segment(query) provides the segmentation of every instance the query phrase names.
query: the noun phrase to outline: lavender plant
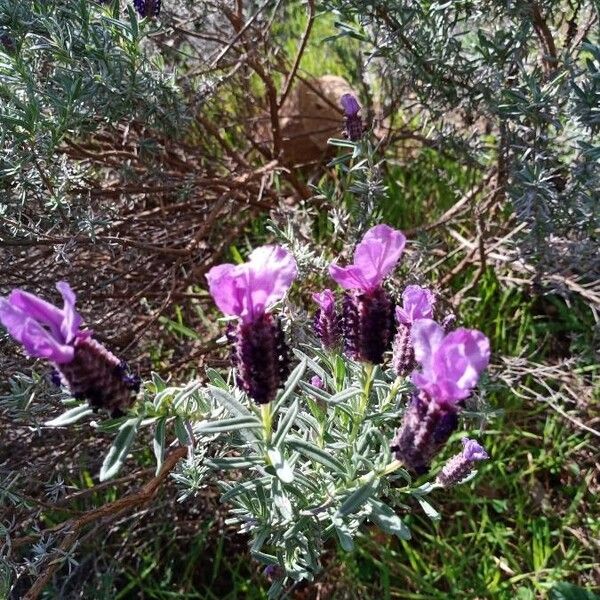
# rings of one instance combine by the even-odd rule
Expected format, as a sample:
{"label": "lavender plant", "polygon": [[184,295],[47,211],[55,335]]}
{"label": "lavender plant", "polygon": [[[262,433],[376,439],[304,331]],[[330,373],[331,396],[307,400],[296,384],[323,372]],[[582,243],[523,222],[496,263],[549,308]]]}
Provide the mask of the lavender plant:
{"label": "lavender plant", "polygon": [[[186,502],[210,484],[217,484],[230,511],[229,522],[252,536],[250,551],[274,579],[269,597],[278,598],[292,581],[315,578],[321,568],[320,558],[329,539],[335,539],[348,552],[368,522],[404,540],[412,537],[404,517],[414,502],[432,519],[440,518],[430,501],[443,488],[458,484],[473,473],[476,461],[488,457],[475,440],[464,441],[464,450],[440,469],[437,462],[455,430],[470,428],[461,408],[473,392],[490,358],[489,342],[482,332],[462,328],[448,333],[432,319],[431,292],[409,287],[398,310],[401,320],[410,321],[410,342],[417,368],[407,377],[394,371],[391,354],[395,329],[394,298],[386,288],[404,251],[405,235],[385,224],[370,228],[356,247],[353,264],[343,267],[335,260],[328,268],[333,279],[345,290],[338,299],[330,289],[317,296],[319,303],[312,342],[299,344],[287,335],[290,303],[285,297],[297,277],[296,261],[289,251],[278,245],[256,248],[244,264],[215,266],[206,274],[210,293],[228,321],[226,339],[230,347],[232,368],[225,377],[209,368],[207,385],[195,380],[183,386],[170,385],[156,375],[143,383],[137,401],[127,408],[134,387],[116,359],[80,329],[81,319],[74,309],[75,296],[64,282],[57,285],[64,298],[63,310],[18,289],[0,302],[0,321],[29,354],[51,361],[62,374],[61,383],[69,387],[76,404],[53,424],[66,425],[88,415],[91,409],[114,412],[115,401],[127,414],[120,418],[118,433],[102,467],[100,479],[114,477],[126,457],[138,431],[151,427],[158,471],[170,446],[187,446],[187,457],[175,477]],[[344,304],[340,329],[336,303]],[[286,379],[291,354],[295,366]],[[338,336],[342,335],[345,349],[342,353]]]}

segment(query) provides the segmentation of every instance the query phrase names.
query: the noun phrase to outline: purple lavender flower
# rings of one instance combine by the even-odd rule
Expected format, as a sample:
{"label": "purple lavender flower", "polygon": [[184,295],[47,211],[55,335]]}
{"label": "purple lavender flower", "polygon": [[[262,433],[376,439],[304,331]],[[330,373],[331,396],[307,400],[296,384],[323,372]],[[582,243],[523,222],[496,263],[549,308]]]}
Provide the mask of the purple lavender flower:
{"label": "purple lavender flower", "polygon": [[59,308],[30,293],[18,289],[14,290],[5,298],[0,298],[0,320],[14,339],[23,345],[26,352],[32,357],[43,358],[53,363],[57,376],[52,380],[66,386],[74,397],[87,399],[93,409],[105,408],[114,416],[121,414],[132,402],[132,393],[139,391],[139,380],[131,376],[122,362],[91,336],[91,332],[79,329],[83,318],[75,311],[76,296],[67,282],[58,282],[56,286],[63,298],[63,308]]}
{"label": "purple lavender flower", "polygon": [[348,290],[344,296],[342,324],[346,352],[354,359],[377,364],[382,361],[384,352],[389,348],[394,333],[393,312],[393,304],[388,294],[382,286],[382,282],[394,269],[403,251],[405,244],[405,236],[400,232],[386,225],[379,225],[370,229],[356,248],[352,265],[341,267],[334,263],[329,266],[330,275],[339,285]]}
{"label": "purple lavender flower", "polygon": [[395,308],[397,331],[393,341],[392,367],[397,376],[404,376],[412,369],[414,362],[414,354],[411,337],[411,331],[412,323],[417,319],[432,317],[435,300],[435,296],[430,290],[414,285],[407,287],[403,293],[403,304]]}
{"label": "purple lavender flower", "polygon": [[143,17],[156,17],[159,15],[161,7],[161,0],[134,0],[134,5],[139,14]]}
{"label": "purple lavender flower", "polygon": [[277,390],[288,372],[289,361],[287,348],[280,322],[267,311],[272,304],[283,297],[297,275],[297,267],[293,256],[281,246],[262,246],[251,253],[247,262],[240,265],[224,264],[212,268],[207,274],[210,292],[220,310],[226,314],[239,317],[238,323],[229,328],[228,337],[232,346],[231,359],[235,369],[238,386],[259,404],[268,403],[274,398]]}
{"label": "purple lavender flower", "polygon": [[422,372],[413,371],[412,380],[419,390],[407,408],[402,423],[393,440],[392,447],[397,459],[403,461],[407,468],[421,474],[427,470],[431,460],[445,444],[458,422],[459,402],[469,396],[478,381],[480,374],[487,366],[490,356],[489,339],[477,330],[459,329],[446,335],[442,327],[430,319],[417,319],[412,325],[411,335],[416,360],[422,367]]}
{"label": "purple lavender flower", "polygon": [[335,305],[335,297],[333,293],[330,289],[326,289],[320,293],[314,293],[312,297],[319,307],[314,318],[314,328],[324,348],[329,351],[335,350],[339,346],[341,339],[341,334],[340,319],[337,313]]}
{"label": "purple lavender flower", "polygon": [[349,93],[347,93],[342,96],[340,100],[345,116],[345,136],[352,141],[357,141],[361,139],[364,132],[364,128],[362,120],[359,114],[361,108],[355,96]]}
{"label": "purple lavender flower", "polygon": [[463,448],[461,452],[450,459],[442,469],[436,478],[436,482],[443,487],[450,487],[459,483],[469,475],[473,469],[477,461],[488,459],[490,457],[484,449],[477,441],[462,437]]}
{"label": "purple lavender flower", "polygon": [[324,388],[324,384],[322,380],[319,376],[316,375],[311,378],[310,384],[319,389],[323,389]]}

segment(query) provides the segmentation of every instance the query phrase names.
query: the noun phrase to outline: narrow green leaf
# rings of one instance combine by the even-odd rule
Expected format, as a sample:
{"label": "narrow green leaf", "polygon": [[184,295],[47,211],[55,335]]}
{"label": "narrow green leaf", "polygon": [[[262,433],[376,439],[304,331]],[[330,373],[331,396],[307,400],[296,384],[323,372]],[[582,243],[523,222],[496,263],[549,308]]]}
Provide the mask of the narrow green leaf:
{"label": "narrow green leaf", "polygon": [[159,473],[164,457],[165,446],[166,430],[166,417],[163,417],[157,421],[154,434],[153,443],[153,449],[157,464],[156,469],[156,474]]}
{"label": "narrow green leaf", "polygon": [[300,364],[296,366],[286,381],[282,394],[276,402],[273,413],[276,413],[280,407],[284,405],[287,400],[294,392],[306,370],[307,366],[307,360],[302,360]]}
{"label": "narrow green leaf", "polygon": [[278,478],[285,483],[291,483],[294,479],[294,473],[292,469],[285,459],[283,455],[278,448],[270,448],[266,451],[270,461],[276,472]]}
{"label": "narrow green leaf", "polygon": [[100,474],[100,481],[104,481],[114,476],[120,469],[127,455],[129,448],[134,440],[142,417],[129,419],[122,424],[116,437],[101,467]]}
{"label": "narrow green leaf", "polygon": [[327,452],[304,440],[292,436],[288,436],[287,440],[290,446],[291,446],[307,457],[333,470],[337,473],[345,473],[346,471],[342,463],[337,459],[328,454]]}
{"label": "narrow green leaf", "polygon": [[93,410],[86,404],[82,404],[66,411],[56,418],[46,422],[45,425],[51,427],[55,427],[67,425],[74,423],[83,418],[93,413]]}
{"label": "narrow green leaf", "polygon": [[286,415],[282,418],[279,426],[273,438],[273,442],[274,446],[279,447],[282,442],[284,441],[285,437],[293,425],[299,409],[299,402],[297,398],[292,405],[288,409]]}
{"label": "narrow green leaf", "polygon": [[239,416],[250,417],[252,413],[228,392],[218,387],[213,386],[209,386],[209,390],[212,396],[233,415]]}
{"label": "narrow green leaf", "polygon": [[366,503],[378,487],[379,480],[374,473],[370,473],[367,482],[352,492],[343,502],[337,511],[337,515],[342,516],[347,516],[354,513]]}
{"label": "narrow green leaf", "polygon": [[254,417],[249,416],[213,421],[205,421],[195,428],[201,434],[208,434],[228,432],[236,430],[253,429],[257,429],[263,427],[260,421]]}
{"label": "narrow green leaf", "polygon": [[409,529],[391,507],[375,499],[371,499],[369,502],[372,510],[369,519],[378,526],[386,533],[395,535],[401,539],[408,540],[412,537]]}
{"label": "narrow green leaf", "polygon": [[181,445],[188,446],[191,442],[188,430],[186,427],[184,420],[181,416],[177,416],[174,423],[175,433]]}

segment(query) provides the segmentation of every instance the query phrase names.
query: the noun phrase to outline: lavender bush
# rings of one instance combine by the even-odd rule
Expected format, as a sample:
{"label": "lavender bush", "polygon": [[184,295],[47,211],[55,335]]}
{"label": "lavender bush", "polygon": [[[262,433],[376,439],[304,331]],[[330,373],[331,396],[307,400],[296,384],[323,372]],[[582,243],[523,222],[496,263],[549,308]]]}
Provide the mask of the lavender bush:
{"label": "lavender bush", "polygon": [[[335,324],[336,299],[330,290],[325,293],[330,327],[324,336],[322,302],[312,343],[299,344],[284,332],[289,329],[286,295],[298,274],[293,254],[279,245],[256,248],[244,264],[215,266],[206,274],[211,295],[228,320],[226,340],[231,350],[232,370],[224,377],[212,368],[207,371],[208,384],[193,381],[183,386],[171,385],[156,375],[143,383],[137,401],[132,396],[136,384],[113,355],[80,329],[81,319],[74,309],[75,296],[66,283],[57,284],[65,300],[63,310],[19,289],[0,302],[0,321],[30,355],[51,361],[62,375],[58,383],[66,386],[74,399],[67,401],[68,410],[50,423],[55,426],[73,423],[95,411],[115,415],[115,409],[128,411],[118,422],[118,433],[102,467],[100,480],[117,474],[138,432],[151,429],[158,473],[170,446],[187,446],[187,458],[175,477],[187,501],[211,483],[222,490],[222,501],[230,505],[230,521],[252,537],[251,554],[266,567],[274,580],[269,596],[280,597],[288,582],[314,578],[320,570],[320,558],[327,540],[334,538],[348,551],[366,521],[405,540],[412,536],[403,519],[412,497],[432,519],[437,519],[436,490],[457,484],[472,474],[476,462],[488,456],[474,440],[463,440],[464,450],[441,468],[433,465],[455,431],[472,427],[462,411],[467,401],[474,407],[473,393],[490,357],[489,341],[480,331],[459,328],[448,333],[431,318],[431,291],[408,288],[398,314],[411,320],[410,343],[417,367],[409,377],[397,376],[393,368],[394,299],[386,288],[386,279],[391,278],[404,249],[405,235],[384,224],[369,228],[356,249],[354,263],[343,268],[335,260],[328,269],[334,280],[345,290],[342,295],[344,354],[328,335]],[[286,380],[291,354],[295,366]],[[421,299],[411,305],[417,290]]]}

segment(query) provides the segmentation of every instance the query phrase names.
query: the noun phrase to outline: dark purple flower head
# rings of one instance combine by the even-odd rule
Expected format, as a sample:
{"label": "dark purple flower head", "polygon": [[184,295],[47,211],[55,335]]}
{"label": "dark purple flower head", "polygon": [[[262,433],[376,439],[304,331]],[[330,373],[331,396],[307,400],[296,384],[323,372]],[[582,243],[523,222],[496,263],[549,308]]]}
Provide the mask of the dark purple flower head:
{"label": "dark purple flower head", "polygon": [[413,396],[407,407],[400,427],[397,431],[392,443],[391,448],[398,460],[402,461],[406,468],[418,474],[426,473],[431,461],[444,445],[458,424],[457,409],[452,406],[439,404],[429,398],[422,392]]}
{"label": "dark purple flower head", "polygon": [[403,233],[383,224],[372,227],[367,231],[362,240],[356,247],[353,264],[342,268],[335,263],[330,264],[329,271],[331,276],[342,288],[357,290],[366,293],[370,293],[380,286],[384,279],[392,272],[399,260],[405,247],[406,239]]}
{"label": "dark purple flower head", "polygon": [[134,0],[134,5],[139,14],[143,17],[156,17],[159,15],[161,7],[161,0]]}
{"label": "dark purple flower head", "polygon": [[416,360],[423,369],[412,373],[412,380],[415,385],[438,403],[448,403],[453,404],[468,397],[478,381],[480,375],[488,365],[490,356],[490,347],[488,338],[479,331],[460,328],[447,335],[439,324],[429,319],[418,319],[412,324],[411,334]]}
{"label": "dark purple flower head", "polygon": [[361,108],[354,95],[347,93],[342,96],[340,101],[345,114],[345,134],[347,138],[353,141],[357,141],[361,139],[364,133],[364,126],[361,118],[359,114]]}
{"label": "dark purple flower head", "polygon": [[232,349],[231,356],[239,387],[248,393],[251,398],[260,404],[268,403],[273,399],[288,370],[288,353],[280,323],[267,312],[270,306],[285,295],[297,274],[296,262],[291,254],[281,246],[262,246],[251,253],[247,262],[239,265],[225,264],[214,267],[206,274],[210,291],[217,305],[225,314],[239,317],[239,322],[230,328],[228,334]]}
{"label": "dark purple flower head", "polygon": [[381,285],[383,281],[394,269],[403,251],[406,239],[402,233],[386,225],[378,225],[369,230],[358,245],[355,251],[353,264],[346,267],[341,267],[334,263],[329,266],[330,276],[341,286],[349,291],[344,295],[343,329],[346,352],[357,360],[376,363],[381,363],[383,354],[390,346],[394,331],[393,314],[393,304],[388,294]]}
{"label": "dark purple flower head", "polygon": [[489,457],[486,451],[477,441],[466,438],[462,438],[463,448],[462,452],[452,457],[442,469],[437,477],[436,482],[443,487],[448,487],[458,484],[469,475],[473,469],[477,461],[488,459]]}
{"label": "dark purple flower head", "polygon": [[63,307],[59,308],[30,293],[17,289],[13,290],[7,298],[0,298],[0,320],[14,339],[22,344],[28,354],[33,357],[44,358],[58,364],[68,363],[74,359],[74,348],[73,343],[76,337],[82,335],[79,329],[82,320],[80,315],[75,311],[75,295],[69,285],[65,282],[58,282],[56,286],[63,298]]}
{"label": "dark purple flower head", "polygon": [[428,289],[415,285],[411,285],[406,287],[402,295],[403,301],[402,306],[397,306],[395,311],[397,322],[407,325],[411,325],[416,319],[431,319],[433,316],[433,311],[435,303],[435,295]]}
{"label": "dark purple flower head", "polygon": [[[458,402],[468,397],[488,363],[490,352],[488,339],[479,331],[460,329],[446,335],[441,326],[429,319],[418,319],[410,326],[416,361],[422,365],[422,372],[413,371],[412,382],[421,390],[408,407],[392,444],[397,459],[402,461],[408,468],[418,473],[426,472],[431,460],[446,442],[457,425]],[[468,456],[475,456],[479,449],[472,445],[465,446]]]}
{"label": "dark purple flower head", "polygon": [[105,408],[113,415],[119,414],[132,403],[132,393],[139,390],[139,379],[129,374],[119,359],[91,337],[91,332],[79,330],[83,318],[75,311],[75,294],[66,282],[59,282],[56,286],[63,298],[63,307],[59,308],[23,290],[13,290],[7,298],[0,298],[0,320],[14,339],[21,343],[30,356],[47,359],[54,364],[56,375],[52,378],[55,383],[65,385],[74,397],[87,399],[92,408]]}
{"label": "dark purple flower head", "polygon": [[335,350],[340,344],[341,336],[340,319],[336,310],[335,303],[335,296],[331,290],[327,289],[319,293],[314,293],[312,297],[319,307],[314,318],[314,329],[322,344],[326,350]]}

